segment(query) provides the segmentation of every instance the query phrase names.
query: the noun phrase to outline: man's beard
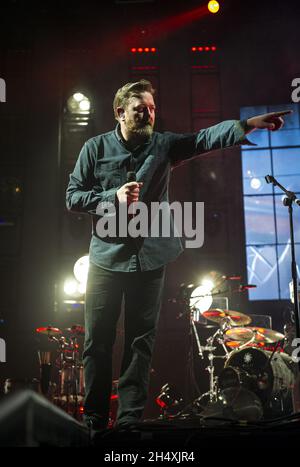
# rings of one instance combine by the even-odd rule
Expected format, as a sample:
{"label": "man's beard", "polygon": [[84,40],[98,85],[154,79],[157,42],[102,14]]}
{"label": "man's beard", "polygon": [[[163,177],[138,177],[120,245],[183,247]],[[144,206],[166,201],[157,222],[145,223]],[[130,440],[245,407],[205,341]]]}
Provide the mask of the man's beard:
{"label": "man's beard", "polygon": [[135,121],[131,120],[127,120],[126,124],[126,128],[128,133],[130,137],[143,141],[149,139],[153,132],[153,128],[150,122],[138,124]]}

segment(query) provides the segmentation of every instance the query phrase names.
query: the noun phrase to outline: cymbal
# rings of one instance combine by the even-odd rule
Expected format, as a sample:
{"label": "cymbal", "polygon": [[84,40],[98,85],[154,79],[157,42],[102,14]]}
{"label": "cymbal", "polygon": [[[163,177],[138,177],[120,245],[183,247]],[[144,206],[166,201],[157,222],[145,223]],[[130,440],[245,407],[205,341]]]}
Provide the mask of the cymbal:
{"label": "cymbal", "polygon": [[62,334],[62,332],[59,328],[51,327],[53,326],[48,326],[46,327],[40,327],[36,329],[36,332],[43,334],[45,334],[49,336],[54,336]]}
{"label": "cymbal", "polygon": [[258,327],[252,327],[248,328],[250,329],[254,332],[255,336],[255,342],[260,343],[260,342],[267,343],[274,343],[284,339],[285,336],[281,333],[278,332],[271,329],[264,328]]}
{"label": "cymbal", "polygon": [[215,308],[217,309],[210,309],[206,311],[205,310],[202,314],[205,318],[218,323],[224,320],[228,319],[230,325],[235,326],[241,326],[246,325],[251,323],[251,318],[247,315],[240,312],[230,310],[226,310]]}
{"label": "cymbal", "polygon": [[83,326],[79,325],[74,325],[70,328],[66,328],[66,331],[70,332],[73,335],[80,336],[84,336],[85,334],[85,328]]}
{"label": "cymbal", "polygon": [[249,341],[256,344],[268,344],[277,342],[284,339],[284,335],[276,331],[269,329],[258,327],[235,327],[237,328],[230,329],[225,332],[226,337],[229,338],[226,345],[233,348],[238,346]]}
{"label": "cymbal", "polygon": [[[243,343],[250,341],[254,336],[254,333],[251,328],[247,327],[236,327],[232,329],[228,329],[225,333],[226,338],[229,338],[229,341],[239,342],[240,346],[242,342]],[[229,346],[236,347],[234,346],[236,345],[232,344]]]}

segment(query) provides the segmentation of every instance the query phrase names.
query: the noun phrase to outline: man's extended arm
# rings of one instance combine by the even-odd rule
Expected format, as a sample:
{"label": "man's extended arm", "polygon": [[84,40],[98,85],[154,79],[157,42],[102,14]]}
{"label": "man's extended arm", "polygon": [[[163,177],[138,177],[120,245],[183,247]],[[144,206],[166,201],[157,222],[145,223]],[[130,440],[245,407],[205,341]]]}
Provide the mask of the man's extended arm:
{"label": "man's extended arm", "polygon": [[246,139],[246,135],[257,129],[267,129],[275,131],[281,128],[284,123],[282,116],[292,113],[289,109],[288,111],[274,112],[258,116],[252,117],[246,120],[241,121],[237,120],[227,120],[213,126],[201,130],[195,134],[171,135],[170,158],[173,163],[186,160],[196,155],[202,154],[213,150],[225,148],[241,144],[252,144]]}

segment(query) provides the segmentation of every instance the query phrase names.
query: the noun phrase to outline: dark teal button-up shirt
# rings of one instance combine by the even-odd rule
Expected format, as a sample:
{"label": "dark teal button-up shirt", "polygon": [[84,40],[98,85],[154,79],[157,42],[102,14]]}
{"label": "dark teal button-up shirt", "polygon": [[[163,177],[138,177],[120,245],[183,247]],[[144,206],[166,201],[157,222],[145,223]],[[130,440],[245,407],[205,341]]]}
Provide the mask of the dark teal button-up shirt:
{"label": "dark teal button-up shirt", "polygon": [[[130,151],[121,136],[119,125],[112,131],[89,139],[83,146],[70,179],[66,194],[66,203],[69,210],[91,213],[93,226],[92,236],[89,253],[91,262],[106,269],[125,272],[140,270],[144,271],[156,269],[175,259],[183,250],[182,241],[178,236],[174,236],[174,231],[172,226],[170,237],[153,237],[149,236],[134,238],[129,237],[101,238],[97,235],[96,222],[100,218],[92,214],[95,213],[99,202],[106,202],[117,203],[116,192],[127,181],[126,177],[129,170],[135,170],[137,181],[143,182],[139,199],[148,205],[152,202],[161,202],[169,200],[168,190],[171,166],[197,155],[216,149],[224,148],[245,143],[245,131],[246,125],[245,121],[229,120],[191,134],[177,134],[169,132],[162,133],[154,132],[148,142]],[[173,218],[170,213],[171,224]]]}

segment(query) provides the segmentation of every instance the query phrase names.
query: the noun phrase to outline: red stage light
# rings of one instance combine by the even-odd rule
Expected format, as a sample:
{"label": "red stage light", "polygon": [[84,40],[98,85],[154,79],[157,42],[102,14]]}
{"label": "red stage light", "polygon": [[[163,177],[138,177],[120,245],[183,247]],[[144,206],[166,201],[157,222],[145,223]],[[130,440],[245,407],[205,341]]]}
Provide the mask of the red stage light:
{"label": "red stage light", "polygon": [[212,46],[211,49],[212,51],[216,51],[216,46]]}
{"label": "red stage light", "polygon": [[203,47],[198,47],[198,51],[202,52],[203,51]]}
{"label": "red stage light", "polygon": [[131,48],[131,52],[134,53],[136,52],[136,48]]}
{"label": "red stage light", "polygon": [[190,49],[194,52],[198,49],[195,47],[193,47]]}
{"label": "red stage light", "polygon": [[140,47],[137,49],[139,53],[143,52],[143,48]]}
{"label": "red stage light", "polygon": [[150,49],[147,47],[143,50],[146,52],[149,52]]}
{"label": "red stage light", "polygon": [[152,47],[151,50],[151,52],[156,52],[156,48],[154,47]]}
{"label": "red stage light", "polygon": [[210,49],[210,47],[206,46],[205,49],[205,51],[209,51]]}

